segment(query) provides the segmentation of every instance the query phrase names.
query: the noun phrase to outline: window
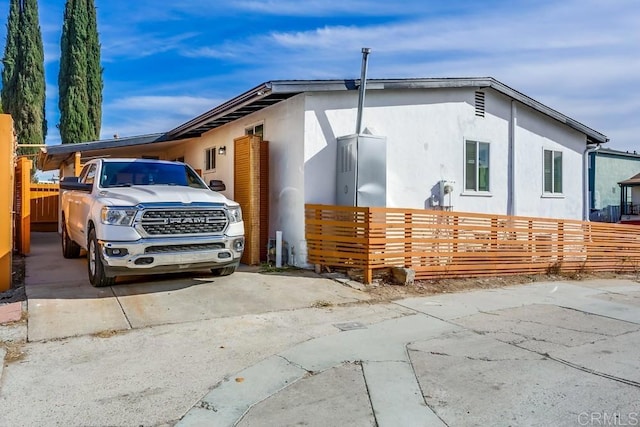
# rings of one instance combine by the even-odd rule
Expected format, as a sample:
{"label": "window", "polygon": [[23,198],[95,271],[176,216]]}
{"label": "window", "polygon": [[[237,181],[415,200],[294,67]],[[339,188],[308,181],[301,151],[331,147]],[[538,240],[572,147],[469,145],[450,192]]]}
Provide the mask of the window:
{"label": "window", "polygon": [[217,153],[216,147],[212,147],[205,150],[205,163],[204,168],[206,171],[215,170],[216,166],[216,151]]}
{"label": "window", "polygon": [[95,163],[90,165],[86,165],[88,166],[83,170],[79,179],[79,182],[87,184],[93,184],[95,179],[96,171],[97,168]]}
{"label": "window", "polygon": [[473,141],[466,141],[465,146],[465,190],[470,191],[479,191],[486,192],[490,191],[489,182],[490,175],[489,170],[489,143]]}
{"label": "window", "polygon": [[543,158],[544,180],[544,193],[551,193],[558,194],[562,193],[562,151],[544,150]]}
{"label": "window", "polygon": [[245,135],[253,135],[258,136],[262,139],[264,131],[264,126],[262,123],[246,128],[245,131]]}

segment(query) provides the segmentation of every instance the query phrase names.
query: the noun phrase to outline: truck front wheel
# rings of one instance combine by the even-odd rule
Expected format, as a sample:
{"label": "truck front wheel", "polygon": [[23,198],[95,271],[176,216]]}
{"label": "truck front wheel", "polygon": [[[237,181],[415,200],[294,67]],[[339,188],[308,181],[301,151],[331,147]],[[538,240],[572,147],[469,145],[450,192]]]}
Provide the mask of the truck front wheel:
{"label": "truck front wheel", "polygon": [[99,250],[99,245],[96,237],[95,228],[90,230],[87,249],[88,267],[88,273],[91,285],[95,287],[99,287],[112,286],[115,282],[115,277],[107,277],[105,274],[104,265]]}
{"label": "truck front wheel", "polygon": [[64,216],[62,219],[62,250],[64,258],[77,258],[80,254],[81,249],[79,245],[72,240],[69,236],[67,231]]}

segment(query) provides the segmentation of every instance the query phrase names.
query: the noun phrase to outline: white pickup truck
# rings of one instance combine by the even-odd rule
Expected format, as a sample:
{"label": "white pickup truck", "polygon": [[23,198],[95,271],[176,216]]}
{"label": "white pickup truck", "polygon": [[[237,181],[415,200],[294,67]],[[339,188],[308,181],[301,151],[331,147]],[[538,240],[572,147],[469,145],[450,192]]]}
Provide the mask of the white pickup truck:
{"label": "white pickup truck", "polygon": [[214,181],[210,189],[192,168],[184,163],[155,160],[103,158],[89,161],[83,168],[79,177],[65,177],[61,182],[61,218],[62,250],[64,258],[79,257],[82,248],[87,251],[89,280],[96,287],[113,285],[117,276],[162,273],[210,269],[216,275],[228,275],[234,272],[239,263],[244,247],[244,227],[240,206],[216,191],[224,190],[224,184]]}

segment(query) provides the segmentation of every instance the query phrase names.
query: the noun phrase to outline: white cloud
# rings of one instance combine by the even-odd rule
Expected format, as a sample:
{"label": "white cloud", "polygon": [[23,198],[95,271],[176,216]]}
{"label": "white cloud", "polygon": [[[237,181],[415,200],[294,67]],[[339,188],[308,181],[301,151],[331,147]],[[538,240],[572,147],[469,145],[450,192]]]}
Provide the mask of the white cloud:
{"label": "white cloud", "polygon": [[194,116],[199,114],[212,108],[220,102],[221,100],[201,97],[179,96],[130,96],[132,97],[119,98],[104,106],[112,111],[135,111],[145,115],[148,114],[169,111],[174,115],[187,116]]}
{"label": "white cloud", "polygon": [[149,115],[142,113],[135,117],[127,116],[114,116],[115,119],[103,124],[101,132],[101,139],[111,139],[116,135],[119,137],[125,137],[143,135],[168,131],[183,123],[184,119],[168,112],[163,113],[156,113]]}
{"label": "white cloud", "polygon": [[144,33],[137,33],[124,31],[119,27],[113,27],[109,26],[103,30],[104,34],[101,53],[103,62],[110,62],[127,58],[142,58],[171,51],[183,49],[186,42],[198,35],[196,32],[188,32],[167,36],[163,34],[150,32]]}
{"label": "white cloud", "polygon": [[111,138],[116,134],[121,137],[155,133],[168,131],[190,119],[218,105],[221,101],[217,99],[183,96],[135,96],[119,98],[105,105],[102,111],[109,111],[102,125],[101,137],[107,139]]}
{"label": "white cloud", "polygon": [[396,16],[410,13],[419,7],[424,10],[425,6],[423,2],[417,2],[422,4],[416,4],[416,2],[405,1],[401,8],[396,2],[385,2],[366,0],[338,1],[314,0],[306,0],[302,2],[299,0],[244,0],[240,1],[235,1],[229,4],[238,9],[245,10],[249,12],[283,16],[333,16],[337,14],[378,15]]}

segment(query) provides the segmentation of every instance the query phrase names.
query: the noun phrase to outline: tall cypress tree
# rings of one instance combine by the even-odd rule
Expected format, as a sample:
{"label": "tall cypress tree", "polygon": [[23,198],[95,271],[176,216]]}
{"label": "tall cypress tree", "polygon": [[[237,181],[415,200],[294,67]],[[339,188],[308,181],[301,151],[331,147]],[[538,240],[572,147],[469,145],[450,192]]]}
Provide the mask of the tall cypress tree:
{"label": "tall cypress tree", "polygon": [[19,29],[20,23],[20,0],[11,0],[7,26],[7,31],[5,48],[3,60],[2,83],[2,90],[1,94],[3,110],[10,114],[12,107],[16,91],[16,86],[17,74],[16,70],[19,66],[19,55],[18,55],[20,40],[20,33]]}
{"label": "tall cypress tree", "polygon": [[102,76],[103,70],[101,66],[101,47],[98,36],[96,10],[93,0],[87,0],[88,25],[87,32],[87,41],[86,45],[87,49],[87,88],[89,103],[89,119],[94,131],[94,140],[99,138],[101,127],[103,81]]}
{"label": "tall cypress tree", "polygon": [[98,139],[101,125],[102,83],[102,69],[100,65],[100,46],[98,38],[95,6],[93,0],[67,0],[65,10],[61,43],[61,52],[60,71],[58,81],[59,85],[60,131],[62,143],[79,143]]}
{"label": "tall cypress tree", "polygon": [[[4,60],[2,100],[4,111],[12,115],[19,144],[43,144],[46,134],[47,126],[45,116],[45,96],[46,90],[44,74],[44,53],[38,15],[38,7],[37,0],[11,0],[10,10],[7,28],[7,43]],[[37,148],[20,148],[19,153],[26,154],[37,152]]]}

